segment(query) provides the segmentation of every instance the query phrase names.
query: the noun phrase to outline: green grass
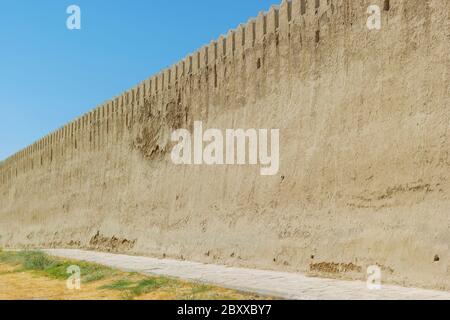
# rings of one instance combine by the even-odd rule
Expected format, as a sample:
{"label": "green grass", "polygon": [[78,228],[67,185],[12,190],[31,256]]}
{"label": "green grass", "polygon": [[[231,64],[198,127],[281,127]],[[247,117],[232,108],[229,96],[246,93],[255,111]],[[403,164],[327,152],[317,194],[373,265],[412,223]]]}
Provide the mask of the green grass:
{"label": "green grass", "polygon": [[212,286],[200,284],[199,285],[195,287],[192,289],[192,293],[193,295],[202,294],[211,290],[212,290]]}
{"label": "green grass", "polygon": [[[75,265],[80,267],[82,283],[89,283],[105,279],[113,276],[117,273],[113,269],[96,264],[79,261],[71,261],[49,256],[43,252],[39,251],[0,251],[0,262],[6,263],[18,266],[17,272],[27,271],[31,271],[39,273],[53,279],[66,280],[68,277],[67,269],[71,266]],[[160,289],[176,291],[183,284],[179,281],[165,277],[149,277],[145,279],[139,279],[136,273],[129,273],[126,278],[116,280],[109,284],[101,286],[99,289],[112,290],[121,291],[124,299],[133,299],[142,295],[154,292]],[[206,294],[214,288],[201,284],[194,284],[189,293],[181,298],[191,299]]]}
{"label": "green grass", "polygon": [[179,284],[179,282],[165,277],[150,277],[150,278],[137,281],[133,281],[127,278],[121,279],[116,281],[111,284],[102,286],[101,289],[116,290],[123,291],[123,297],[126,299],[132,299],[139,296],[143,295],[162,288],[167,289],[176,288]]}
{"label": "green grass", "polygon": [[116,281],[111,284],[102,286],[100,289],[117,290],[121,291],[129,289],[133,284],[133,282],[127,279],[121,279]]}
{"label": "green grass", "polygon": [[113,269],[103,266],[95,264],[78,261],[65,260],[51,257],[40,251],[24,251],[10,252],[0,251],[0,262],[16,265],[21,267],[17,271],[33,271],[43,273],[47,276],[54,279],[63,280],[67,279],[68,277],[67,269],[73,265],[80,267],[81,273],[81,279],[83,283],[87,283],[97,281],[103,279],[107,276],[114,275],[115,271]]}
{"label": "green grass", "polygon": [[83,283],[89,283],[97,281],[102,280],[111,275],[112,275],[111,272],[107,272],[100,270],[96,271],[95,271],[90,274],[86,275],[82,280]]}
{"label": "green grass", "polygon": [[142,280],[138,282],[136,286],[132,289],[133,294],[137,296],[148,293],[157,289],[171,287],[177,284],[177,282],[171,279],[167,278],[159,277],[155,277],[157,278],[151,278]]}
{"label": "green grass", "polygon": [[[145,276],[135,273],[124,273],[108,267],[91,263],[80,261],[73,261],[50,256],[40,251],[2,251],[0,247],[0,263],[16,266],[13,272],[17,272],[30,271],[57,280],[66,280],[70,275],[66,272],[70,266],[78,266],[81,271],[81,279],[82,283],[89,283],[104,280],[102,284],[109,283],[96,289],[118,291],[122,293],[122,298],[130,300],[146,294],[168,294],[176,299],[187,300],[195,300],[228,299],[233,300],[236,296],[243,297],[239,292],[224,292],[218,288],[204,284],[188,283],[167,277],[153,276]],[[250,294],[244,298],[253,298]]]}

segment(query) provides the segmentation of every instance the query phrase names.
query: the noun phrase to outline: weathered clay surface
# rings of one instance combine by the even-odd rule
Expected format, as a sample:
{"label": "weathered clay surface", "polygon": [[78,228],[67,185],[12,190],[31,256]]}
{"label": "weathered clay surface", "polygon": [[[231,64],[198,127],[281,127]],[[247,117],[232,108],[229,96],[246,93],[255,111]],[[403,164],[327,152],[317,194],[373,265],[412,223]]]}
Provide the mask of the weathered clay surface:
{"label": "weathered clay surface", "polygon": [[[337,277],[364,279],[367,266],[378,264],[383,268],[383,280],[400,284],[450,290],[450,133],[449,129],[450,83],[450,2],[441,0],[391,0],[388,10],[384,10],[384,1],[321,0],[318,8],[309,0],[303,14],[302,0],[283,3],[280,8],[256,19],[169,69],[99,107],[0,164],[0,245],[14,247],[79,247],[240,266],[316,273]],[[177,128],[190,128],[197,119],[209,128],[280,128],[280,173],[276,176],[263,177],[256,166],[174,166],[170,159],[170,133]],[[367,6],[378,3],[382,9],[382,30],[370,31],[366,28]]]}

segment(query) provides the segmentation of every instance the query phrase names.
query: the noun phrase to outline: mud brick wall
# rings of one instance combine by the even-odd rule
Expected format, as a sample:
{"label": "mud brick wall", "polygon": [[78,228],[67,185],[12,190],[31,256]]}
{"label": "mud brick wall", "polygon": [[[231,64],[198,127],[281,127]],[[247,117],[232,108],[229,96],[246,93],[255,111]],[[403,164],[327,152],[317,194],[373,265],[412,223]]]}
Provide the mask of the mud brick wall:
{"label": "mud brick wall", "polygon": [[[367,266],[377,264],[382,267],[384,282],[450,290],[450,126],[449,100],[450,56],[450,0],[291,0],[272,8],[207,45],[178,63],[101,105],[0,163],[0,245],[8,247],[65,247],[84,248],[258,268],[303,272],[350,279],[365,279]],[[174,166],[170,159],[170,133],[177,128],[192,128],[194,121],[203,121],[204,128],[280,128],[280,173],[276,176],[262,177],[255,166]],[[368,5],[378,4],[382,11],[382,29],[369,31],[366,26]]]}

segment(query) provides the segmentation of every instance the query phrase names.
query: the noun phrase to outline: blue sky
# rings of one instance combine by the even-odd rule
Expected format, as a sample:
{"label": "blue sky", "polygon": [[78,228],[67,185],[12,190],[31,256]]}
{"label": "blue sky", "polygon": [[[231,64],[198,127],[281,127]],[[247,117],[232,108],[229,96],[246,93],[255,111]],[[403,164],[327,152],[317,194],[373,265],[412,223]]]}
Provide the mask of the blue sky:
{"label": "blue sky", "polygon": [[[251,17],[255,17],[260,10],[268,10],[272,4],[280,4],[280,0],[121,0],[108,1],[104,0],[37,0],[1,1],[0,11],[0,161],[88,110],[128,89],[164,68],[173,64]],[[81,30],[71,30],[66,29],[67,7],[74,4],[81,8]]]}

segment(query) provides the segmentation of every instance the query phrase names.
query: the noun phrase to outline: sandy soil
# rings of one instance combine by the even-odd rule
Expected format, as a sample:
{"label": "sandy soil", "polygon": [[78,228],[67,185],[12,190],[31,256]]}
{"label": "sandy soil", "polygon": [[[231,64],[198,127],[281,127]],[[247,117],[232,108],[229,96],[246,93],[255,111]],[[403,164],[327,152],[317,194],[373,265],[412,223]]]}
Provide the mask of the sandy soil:
{"label": "sandy soil", "polygon": [[[136,274],[118,273],[115,277],[82,285],[80,290],[71,290],[67,289],[65,281],[51,279],[39,273],[27,271],[19,271],[18,267],[4,264],[0,264],[0,300],[117,300],[128,299],[129,297],[126,291],[104,289],[100,288],[105,285],[109,285],[115,281],[126,278],[132,281],[139,281],[149,278]],[[136,300],[167,300],[195,298],[196,300],[211,299],[234,299],[238,300],[253,299],[258,299],[256,295],[241,293],[232,290],[207,286],[199,286],[195,284],[179,281],[176,286],[168,286],[133,298]]]}
{"label": "sandy soil", "polygon": [[98,289],[103,283],[97,282],[93,284],[83,285],[80,290],[68,290],[64,281],[50,279],[44,276],[29,272],[17,272],[17,267],[0,264],[0,300],[86,300],[121,299],[121,293],[116,291]]}

